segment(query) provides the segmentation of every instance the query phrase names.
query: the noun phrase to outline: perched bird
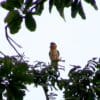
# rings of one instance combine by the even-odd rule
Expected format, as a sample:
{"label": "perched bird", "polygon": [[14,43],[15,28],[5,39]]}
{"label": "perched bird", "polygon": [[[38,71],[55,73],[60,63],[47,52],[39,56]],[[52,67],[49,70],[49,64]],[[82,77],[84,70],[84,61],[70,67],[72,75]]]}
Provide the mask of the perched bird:
{"label": "perched bird", "polygon": [[[60,57],[60,54],[58,50],[57,51],[57,47],[56,43],[52,42],[50,43],[50,47],[49,56],[51,61],[51,65],[54,69],[58,70],[59,69],[65,70],[64,66],[58,65],[58,63],[59,61],[64,62],[66,61],[64,59],[63,61]],[[60,66],[60,68],[57,67]]]}
{"label": "perched bird", "polygon": [[52,42],[50,44],[50,48],[49,55],[51,62],[54,61],[59,61],[60,60],[59,56],[60,56],[59,50],[58,52],[56,43]]}
{"label": "perched bird", "polygon": [[52,42],[50,43],[50,47],[49,56],[51,61],[51,65],[55,67],[57,70],[58,63],[60,60],[59,55],[60,57],[60,54],[58,50],[57,51],[57,47],[56,43]]}

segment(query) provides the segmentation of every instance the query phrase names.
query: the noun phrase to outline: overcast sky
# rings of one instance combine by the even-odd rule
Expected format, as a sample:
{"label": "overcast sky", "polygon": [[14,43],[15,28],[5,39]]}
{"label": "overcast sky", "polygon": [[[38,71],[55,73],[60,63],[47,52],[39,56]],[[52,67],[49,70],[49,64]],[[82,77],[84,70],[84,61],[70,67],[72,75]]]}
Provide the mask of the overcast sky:
{"label": "overcast sky", "polygon": [[[61,64],[66,66],[66,70],[68,73],[68,71],[71,67],[68,65],[71,64],[84,66],[87,62],[87,61],[93,57],[99,57],[100,55],[100,10],[97,10],[99,11],[94,10],[90,5],[85,4],[84,7],[87,18],[86,20],[82,20],[79,15],[78,17],[74,19],[71,18],[70,13],[70,9],[65,9],[65,14],[66,22],[61,18],[55,8],[53,9],[52,14],[49,14],[48,10],[48,6],[46,6],[46,8],[41,16],[35,16],[35,17],[37,24],[37,28],[35,32],[29,32],[25,27],[23,22],[23,24],[21,29],[16,35],[12,35],[10,36],[24,48],[20,49],[18,47],[18,49],[21,53],[24,52],[25,54],[31,62],[38,60],[44,61],[48,63],[49,62],[49,58],[48,54],[49,50],[49,45],[52,41],[56,42],[58,46],[58,50],[60,51],[60,55],[64,60],[65,58],[66,62]],[[0,51],[3,51],[5,54],[10,55],[16,54],[15,52],[6,40],[5,35],[4,29],[5,25],[3,21],[6,14],[6,13],[7,12],[0,8],[0,35]],[[44,99],[44,95],[41,87],[40,89],[36,89],[32,90],[35,91],[36,94],[34,96],[34,92],[29,92],[28,92],[26,97],[25,100],[33,100],[34,97],[35,99],[36,100],[46,100]],[[100,9],[100,0],[97,0],[97,4],[99,8]],[[42,91],[42,95],[41,93]]]}

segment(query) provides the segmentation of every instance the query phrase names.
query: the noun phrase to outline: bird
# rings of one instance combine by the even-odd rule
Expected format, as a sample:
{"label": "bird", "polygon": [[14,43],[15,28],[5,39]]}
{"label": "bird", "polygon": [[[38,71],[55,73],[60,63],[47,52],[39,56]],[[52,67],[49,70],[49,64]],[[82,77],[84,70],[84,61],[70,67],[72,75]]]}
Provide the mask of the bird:
{"label": "bird", "polygon": [[52,66],[57,69],[58,65],[58,63],[60,60],[60,54],[58,50],[57,49],[57,44],[55,42],[51,42],[50,44],[50,48],[49,55],[51,62],[51,66]]}
{"label": "bird", "polygon": [[51,42],[50,44],[50,48],[49,55],[51,62],[54,61],[59,61],[60,59],[59,55],[60,57],[60,54],[58,50],[57,51],[57,46],[55,42]]}

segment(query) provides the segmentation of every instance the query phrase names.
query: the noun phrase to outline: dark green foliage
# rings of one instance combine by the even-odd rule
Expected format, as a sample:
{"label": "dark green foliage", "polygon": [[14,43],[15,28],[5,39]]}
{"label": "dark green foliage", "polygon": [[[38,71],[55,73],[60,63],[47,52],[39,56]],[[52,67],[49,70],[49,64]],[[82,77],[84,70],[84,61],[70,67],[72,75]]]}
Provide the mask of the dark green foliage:
{"label": "dark green foliage", "polygon": [[65,7],[70,7],[72,3],[72,0],[64,0],[65,4]]}
{"label": "dark green foliage", "polygon": [[[48,1],[49,5],[49,12],[51,12],[53,7],[55,6],[60,15],[63,19],[65,19],[64,14],[64,9],[67,8],[71,7],[71,17],[74,18],[75,18],[78,13],[80,15],[82,19],[86,19],[86,17],[83,7],[81,0],[49,0],[49,1],[47,0],[34,0],[36,1],[32,0],[5,0],[7,1],[2,1],[1,4],[1,6],[5,9],[9,11],[10,17],[13,11],[14,12],[13,15],[14,16],[9,19],[12,20],[10,24],[7,20],[8,28],[9,28],[11,33],[13,34],[18,32],[20,28],[21,22],[22,24],[22,19],[25,19],[26,28],[27,28],[31,31],[35,31],[36,27],[36,22],[34,18],[34,15],[41,15],[44,9],[44,5],[46,1]],[[94,0],[83,0],[87,3],[91,4],[96,10],[98,9],[96,3],[96,1]],[[20,14],[17,14],[17,17],[15,13],[16,11]],[[7,16],[8,18],[8,15]]]}
{"label": "dark green foliage", "polygon": [[26,85],[29,84],[33,84],[37,87],[38,85],[42,87],[44,91],[46,98],[46,100],[49,100],[49,95],[50,97],[49,91],[54,94],[53,90],[63,90],[63,92],[65,100],[95,100],[97,97],[97,100],[99,100],[100,98],[100,70],[98,66],[99,66],[100,62],[95,59],[89,60],[87,64],[84,68],[82,68],[79,66],[71,65],[73,68],[69,71],[68,75],[69,77],[68,79],[64,79],[60,76],[59,67],[58,65],[58,70],[55,69],[53,65],[48,65],[44,62],[39,62],[41,61],[36,62],[34,65],[30,65],[23,59],[23,55],[22,57],[18,56],[3,56],[5,57],[0,57],[0,100],[3,100],[3,96],[7,98],[7,100],[23,100],[23,97],[26,95],[25,92],[27,89]]}
{"label": "dark green foliage", "polygon": [[25,9],[30,9],[28,8],[32,6],[32,1],[34,0],[25,0]]}
{"label": "dark green foliage", "polygon": [[[95,100],[95,99],[99,100],[100,98],[100,59],[98,60],[93,58],[93,59],[88,61],[87,65],[83,68],[81,68],[81,66],[70,65],[74,67],[69,71],[68,75],[69,79],[63,79],[60,75],[59,66],[51,65],[47,65],[46,63],[42,62],[38,62],[34,65],[29,65],[24,59],[22,55],[14,56],[5,56],[1,57],[0,58],[0,100],[3,100],[3,97],[6,97],[7,100],[23,100],[23,97],[26,95],[25,92],[27,89],[26,85],[29,84],[33,84],[37,87],[38,85],[42,87],[44,91],[46,98],[46,100],[49,100],[49,91],[58,90],[63,90],[64,98],[66,100]],[[11,34],[14,34],[18,32],[21,27],[21,24],[24,18],[25,22],[26,28],[30,30],[31,31],[35,31],[36,27],[36,24],[34,16],[37,15],[41,15],[44,9],[44,5],[47,0],[7,0],[1,2],[1,6],[5,9],[9,11],[4,21],[7,25],[5,28],[6,37],[8,41],[15,50],[16,51],[17,51],[15,47],[12,45],[11,41],[18,45],[16,42],[9,37],[7,29],[9,28]],[[80,15],[82,19],[86,19],[85,13],[83,7],[81,0],[49,0],[49,10],[51,13],[53,6],[55,6],[61,17],[64,18],[64,9],[67,8],[71,7],[71,14],[72,18],[75,18],[78,14]],[[86,2],[90,4],[97,10],[97,6],[95,0],[83,0]],[[54,94],[56,93],[51,92]]]}
{"label": "dark green foliage", "polygon": [[[28,71],[29,65],[28,67],[27,63],[20,59],[19,61],[17,57],[13,57],[5,56],[4,58],[0,58],[0,94],[2,95],[0,100],[4,100],[2,99],[5,95],[7,99],[8,100],[23,100],[23,96],[25,95],[25,90],[27,89],[25,84],[29,84],[33,82],[32,76],[33,77],[32,73],[29,73],[29,69]],[[7,90],[6,91],[6,92],[3,91]],[[31,77],[31,81],[30,79]]]}
{"label": "dark green foliage", "polygon": [[96,1],[94,0],[83,0],[90,4],[97,10],[98,8],[96,4]]}
{"label": "dark green foliage", "polygon": [[34,18],[33,17],[31,13],[27,13],[25,19],[25,24],[28,30],[29,29],[31,31],[35,31],[36,27],[36,23]]}
{"label": "dark green foliage", "polygon": [[93,60],[89,60],[87,64],[83,69],[79,66],[77,66],[73,65],[73,68],[70,70],[68,76],[69,74],[69,80],[66,80],[67,83],[67,81],[70,82],[66,84],[64,90],[65,88],[64,95],[65,100],[84,100],[82,99],[87,100],[93,100],[97,99],[98,100],[100,99],[100,79],[99,74],[100,74],[98,69],[97,68],[97,67],[100,62]]}
{"label": "dark green foliage", "polygon": [[56,7],[61,17],[64,18],[64,10],[65,4],[64,0],[63,1],[62,3],[62,0],[56,0],[58,1],[55,0],[54,4]]}
{"label": "dark green foliage", "polygon": [[48,94],[49,88],[54,89],[56,89],[56,85],[58,81],[58,78],[60,78],[60,73],[53,68],[55,66],[47,65],[43,62],[38,62],[34,65],[30,65],[25,61],[24,60],[22,55],[22,57],[18,56],[3,56],[5,57],[0,57],[0,100],[3,100],[3,97],[6,97],[7,99],[8,100],[23,100],[24,95],[25,97],[25,92],[27,89],[26,85],[29,84],[33,84],[37,87],[39,85],[43,87],[44,92],[46,96],[46,98],[48,98]]}
{"label": "dark green foliage", "polygon": [[42,0],[40,1],[36,1],[36,5],[35,10],[36,10],[34,14],[39,15],[41,15],[44,9],[44,4],[46,0]]}
{"label": "dark green foliage", "polygon": [[22,17],[18,11],[17,10],[14,10],[10,11],[7,15],[5,19],[5,24],[6,22],[10,30],[11,34],[17,33],[21,27]]}
{"label": "dark green foliage", "polygon": [[20,8],[23,2],[23,0],[5,0],[7,1],[3,1],[1,4],[2,7],[8,10],[14,10],[14,8]]}
{"label": "dark green foliage", "polygon": [[81,0],[78,5],[78,11],[80,16],[84,19],[86,19],[86,18],[82,5]]}
{"label": "dark green foliage", "polygon": [[74,2],[72,2],[71,13],[72,18],[76,17],[76,15],[78,12],[78,0],[74,0]]}
{"label": "dark green foliage", "polygon": [[82,5],[81,1],[77,0],[73,1],[75,2],[72,2],[71,13],[72,18],[75,18],[78,13],[79,13],[79,14],[83,19],[87,19],[86,18]]}
{"label": "dark green foliage", "polygon": [[49,12],[51,12],[53,6],[54,0],[49,0]]}

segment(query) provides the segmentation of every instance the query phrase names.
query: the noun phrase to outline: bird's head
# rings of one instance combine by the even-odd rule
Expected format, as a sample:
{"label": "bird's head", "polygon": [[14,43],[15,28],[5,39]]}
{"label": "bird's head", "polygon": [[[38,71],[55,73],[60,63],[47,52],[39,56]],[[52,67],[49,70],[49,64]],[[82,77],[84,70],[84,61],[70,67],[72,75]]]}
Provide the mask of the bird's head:
{"label": "bird's head", "polygon": [[55,42],[51,42],[50,45],[50,49],[56,49],[57,47],[56,43]]}

